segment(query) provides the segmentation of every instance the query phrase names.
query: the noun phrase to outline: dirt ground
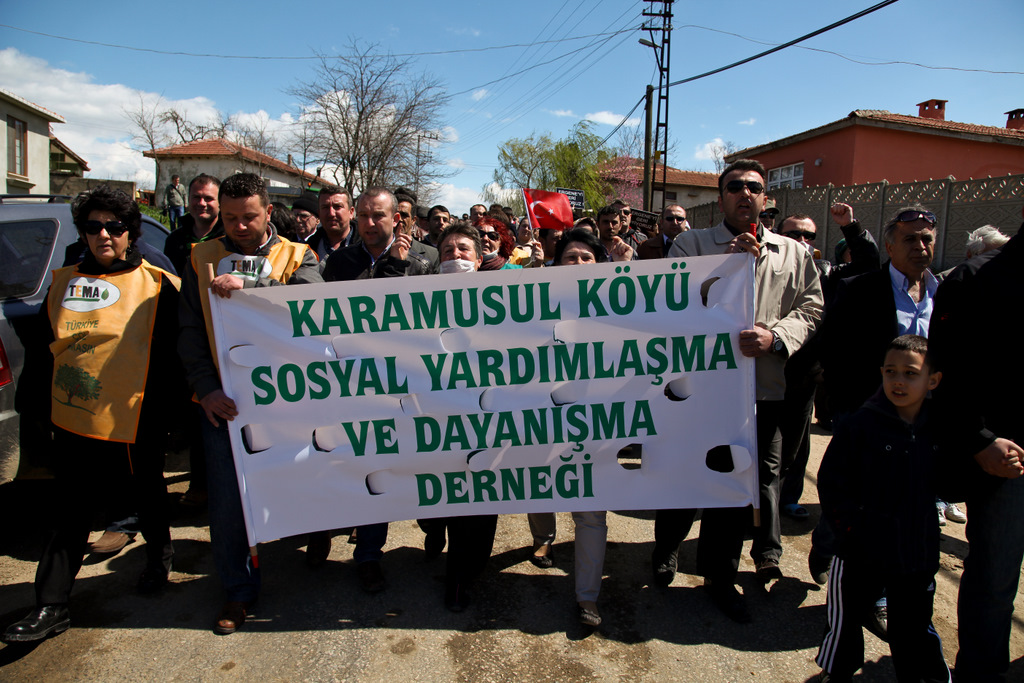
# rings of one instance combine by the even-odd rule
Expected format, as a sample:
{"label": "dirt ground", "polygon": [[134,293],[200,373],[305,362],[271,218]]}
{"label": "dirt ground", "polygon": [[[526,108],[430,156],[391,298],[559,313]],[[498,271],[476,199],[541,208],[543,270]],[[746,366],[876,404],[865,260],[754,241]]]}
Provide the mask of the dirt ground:
{"label": "dirt ground", "polygon": [[[422,551],[423,535],[412,521],[392,523],[383,565],[390,586],[380,595],[359,592],[347,536],[336,534],[328,564],[314,571],[305,567],[302,536],[262,545],[263,593],[243,631],[223,638],[210,632],[222,596],[212,566],[204,514],[178,517],[172,530],[177,554],[171,584],[157,597],[141,597],[133,591],[144,557],[141,536],[114,557],[88,557],[72,596],[72,629],[34,646],[0,646],[0,681],[230,680],[389,681],[807,681],[819,671],[813,661],[825,624],[825,590],[810,580],[806,561],[811,531],[818,518],[814,474],[830,435],[815,428],[803,502],[813,514],[808,521],[783,520],[785,578],[765,591],[754,578],[752,561],[744,555],[739,582],[754,615],[753,624],[739,625],[727,620],[710,604],[695,573],[696,525],[682,547],[680,572],[668,590],[650,585],[650,554],[653,543],[653,512],[615,512],[608,515],[609,541],[600,606],[605,623],[594,633],[576,625],[572,575],[572,520],[560,513],[555,568],[544,571],[527,562],[530,537],[524,514],[501,517],[491,562],[465,613],[450,614],[441,603],[444,558],[426,563]],[[0,488],[0,511],[8,521],[0,541],[0,628],[23,617],[34,604],[32,582],[47,510],[47,483],[22,482]],[[956,654],[956,594],[967,548],[963,525],[950,523],[943,529],[934,621],[950,664]],[[887,645],[866,633],[866,662],[858,681],[894,681]],[[1024,681],[1024,598],[1018,596],[1012,634],[1012,677]],[[179,454],[167,459],[172,491],[185,491],[187,458]]]}

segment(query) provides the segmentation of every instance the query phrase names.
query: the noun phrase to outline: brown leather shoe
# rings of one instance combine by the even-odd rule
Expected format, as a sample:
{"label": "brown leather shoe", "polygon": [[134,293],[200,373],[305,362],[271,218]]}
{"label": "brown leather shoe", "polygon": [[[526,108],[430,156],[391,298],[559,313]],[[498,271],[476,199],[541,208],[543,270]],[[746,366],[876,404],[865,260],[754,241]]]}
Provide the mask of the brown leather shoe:
{"label": "brown leather shoe", "polygon": [[213,629],[215,634],[222,635],[228,635],[234,633],[244,625],[250,603],[238,601],[230,601],[225,603]]}
{"label": "brown leather shoe", "polygon": [[99,554],[115,554],[119,552],[130,542],[134,539],[134,534],[129,534],[121,532],[106,530],[99,539],[89,545],[89,552]]}

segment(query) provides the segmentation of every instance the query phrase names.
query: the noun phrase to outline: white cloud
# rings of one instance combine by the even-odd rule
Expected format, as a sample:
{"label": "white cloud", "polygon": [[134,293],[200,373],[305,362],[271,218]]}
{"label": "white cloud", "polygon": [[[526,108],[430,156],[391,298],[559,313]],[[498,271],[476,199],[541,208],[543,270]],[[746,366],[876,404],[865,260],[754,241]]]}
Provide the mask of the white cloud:
{"label": "white cloud", "polygon": [[739,126],[740,125],[744,125],[751,126],[755,124],[756,123],[756,119],[752,117],[751,118],[746,120],[737,122]]}
{"label": "white cloud", "polygon": [[696,146],[695,151],[694,158],[698,160],[707,161],[713,161],[716,157],[716,150],[725,146],[725,141],[719,137],[700,145]]}
{"label": "white cloud", "polygon": [[472,93],[471,98],[475,101],[479,101],[486,97],[490,93],[486,88],[482,88]]}
{"label": "white cloud", "polygon": [[[584,119],[597,123],[607,125],[616,126],[623,121],[624,116],[607,111],[600,111],[602,112],[589,113],[585,115]],[[626,120],[624,125],[634,127],[640,124],[640,118],[635,117]]]}
{"label": "white cloud", "polygon": [[469,207],[473,205],[481,202],[481,193],[479,189],[464,187],[457,187],[450,183],[445,183],[431,188],[435,190],[437,199],[435,203],[441,204],[449,208],[453,214],[457,214],[468,213]]}
{"label": "white cloud", "polygon": [[466,167],[464,161],[460,158],[455,157],[447,161],[447,166],[457,169],[463,169]]}
{"label": "white cloud", "polygon": [[469,27],[454,28],[450,27],[445,30],[456,35],[468,35],[474,37],[479,37],[481,34],[481,30]]}
{"label": "white cloud", "polygon": [[554,110],[549,112],[555,116],[562,117],[577,117],[577,115],[570,110]]}
{"label": "white cloud", "polygon": [[459,142],[460,138],[457,129],[451,126],[446,126],[442,128],[442,133],[445,143],[453,144]]}
{"label": "white cloud", "polygon": [[[149,189],[155,185],[154,162],[131,148],[132,128],[123,111],[139,107],[140,98],[150,105],[161,102],[163,106],[172,106],[191,120],[200,123],[214,123],[220,116],[213,101],[203,97],[167,101],[156,93],[138,90],[121,84],[100,84],[89,73],[68,71],[51,66],[46,60],[24,54],[13,48],[0,49],[0,87],[62,115],[67,123],[51,125],[54,134],[89,163],[89,177],[134,181],[140,188]],[[256,112],[236,112],[233,116],[240,122],[255,125],[265,125],[267,132],[280,133],[294,120],[289,113],[274,119],[263,110]]]}

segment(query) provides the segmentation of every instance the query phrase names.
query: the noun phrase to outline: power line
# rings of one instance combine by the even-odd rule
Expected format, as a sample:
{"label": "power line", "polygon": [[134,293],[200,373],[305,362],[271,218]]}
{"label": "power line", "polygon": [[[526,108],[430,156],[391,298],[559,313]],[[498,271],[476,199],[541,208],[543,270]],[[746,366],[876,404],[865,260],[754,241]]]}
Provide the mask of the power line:
{"label": "power line", "polygon": [[[0,23],[0,27],[49,38],[82,44],[171,56],[244,60],[287,61],[318,61],[320,56],[271,56],[249,55],[227,55],[208,53],[196,53],[180,51],[170,51],[100,42],[74,38],[41,32]],[[466,48],[438,51],[360,55],[333,55],[334,58],[349,57],[378,57],[382,56],[403,57],[436,56],[454,54],[482,52],[518,48],[527,48],[542,44],[566,42],[605,36],[612,36],[633,30],[632,27],[618,31],[539,41],[528,44],[514,44],[476,48]]]}
{"label": "power line", "polygon": [[[670,87],[687,83],[711,76],[750,62],[779,51],[853,21],[894,3],[899,0],[884,0],[884,1],[839,21],[798,38],[772,48],[766,51],[722,67],[691,77],[670,83],[666,87]],[[625,123],[629,116],[629,113],[591,152],[601,148]],[[643,96],[632,109],[630,115],[636,109],[645,98]]]}
{"label": "power line", "polygon": [[735,68],[782,50],[851,22],[897,2],[899,0],[885,0],[875,5],[834,23],[783,44],[777,46],[758,54],[708,72],[667,84],[670,87],[691,82]]}
{"label": "power line", "polygon": [[[810,46],[798,45],[799,49],[829,54],[857,64],[872,66],[899,65],[908,65],[933,70],[943,70],[978,73],[984,73],[996,75],[1024,75],[1024,72],[1016,71],[999,71],[986,69],[929,65],[915,62],[900,60],[882,60],[878,58],[865,57],[861,59],[835,51]],[[772,42],[759,40],[751,37],[710,27],[688,24],[677,28],[691,28],[704,30],[734,37],[754,43],[764,45],[778,45]],[[870,58],[875,61],[863,61]]]}

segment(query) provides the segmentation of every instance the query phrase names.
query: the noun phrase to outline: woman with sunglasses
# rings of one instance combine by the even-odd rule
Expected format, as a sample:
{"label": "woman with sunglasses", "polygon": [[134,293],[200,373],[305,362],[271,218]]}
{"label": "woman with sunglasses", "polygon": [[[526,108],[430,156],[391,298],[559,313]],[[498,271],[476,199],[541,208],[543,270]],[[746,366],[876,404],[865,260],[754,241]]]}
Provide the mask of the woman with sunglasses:
{"label": "woman with sunglasses", "polygon": [[[575,527],[575,591],[577,602],[577,616],[582,625],[595,629],[602,621],[596,602],[600,591],[607,538],[606,511],[571,512]],[[613,237],[613,245],[610,255],[600,238],[585,227],[575,227],[563,234],[555,247],[553,264],[557,266],[594,264],[612,261],[631,261],[633,249],[619,237]],[[553,566],[554,558],[551,548],[556,532],[555,513],[528,513],[528,520],[535,544],[529,560],[536,566],[547,569]]]}
{"label": "woman with sunglasses", "polygon": [[136,584],[140,593],[155,593],[167,583],[173,551],[170,537],[167,492],[163,476],[163,449],[172,412],[185,393],[176,391],[183,376],[176,351],[179,278],[145,262],[133,245],[141,233],[141,215],[137,203],[122,191],[104,186],[78,196],[71,207],[74,223],[89,249],[80,264],[56,270],[46,301],[40,312],[40,334],[46,344],[37,344],[37,358],[26,358],[26,369],[40,378],[42,410],[48,410],[52,427],[56,496],[45,505],[56,510],[54,530],[47,541],[35,575],[36,609],[4,632],[5,642],[34,642],[68,629],[70,622],[68,603],[73,583],[83,561],[91,525],[100,509],[114,504],[136,510],[145,545],[146,565]]}
{"label": "woman with sunglasses", "polygon": [[480,271],[515,269],[521,268],[521,265],[514,265],[509,261],[515,247],[515,239],[509,226],[500,220],[490,215],[486,215],[477,219],[473,224],[480,233],[483,252]]}

